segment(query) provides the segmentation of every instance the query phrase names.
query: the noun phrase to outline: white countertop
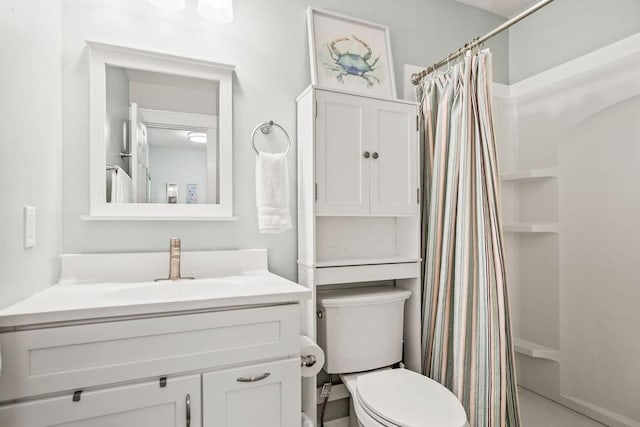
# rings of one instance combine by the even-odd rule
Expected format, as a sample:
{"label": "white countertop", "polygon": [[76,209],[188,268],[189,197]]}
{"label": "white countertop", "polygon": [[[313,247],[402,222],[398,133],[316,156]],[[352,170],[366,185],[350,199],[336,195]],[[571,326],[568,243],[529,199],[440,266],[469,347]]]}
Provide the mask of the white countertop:
{"label": "white countertop", "polygon": [[[0,329],[21,328],[63,322],[80,322],[121,317],[155,315],[166,313],[212,310],[262,305],[296,303],[310,298],[312,293],[309,289],[270,272],[266,268],[266,251],[260,250],[242,251],[220,251],[183,253],[193,264],[197,257],[207,261],[196,265],[211,265],[211,261],[224,261],[217,265],[226,265],[228,275],[234,262],[229,263],[229,258],[237,259],[242,256],[245,261],[229,275],[188,280],[152,282],[133,279],[128,283],[112,280],[105,280],[100,283],[83,281],[79,265],[88,270],[87,264],[97,263],[103,266],[114,258],[121,264],[123,255],[139,262],[143,256],[145,268],[156,263],[155,257],[164,262],[167,255],[151,254],[101,254],[69,256],[68,260],[63,259],[63,276],[60,282],[20,302],[0,310]],[[258,270],[247,271],[244,267],[248,267],[251,259],[252,268],[259,266]],[[162,273],[154,270],[152,277],[162,277]],[[191,271],[183,271],[183,275],[188,276]],[[72,273],[64,274],[65,268]]]}
{"label": "white countertop", "polygon": [[131,283],[67,284],[61,283],[54,285],[35,295],[0,311],[0,328],[22,327],[31,325],[129,316],[152,315],[162,313],[227,308],[272,304],[294,303],[311,298],[311,293],[309,289],[269,272],[261,272],[257,274],[193,280]]}

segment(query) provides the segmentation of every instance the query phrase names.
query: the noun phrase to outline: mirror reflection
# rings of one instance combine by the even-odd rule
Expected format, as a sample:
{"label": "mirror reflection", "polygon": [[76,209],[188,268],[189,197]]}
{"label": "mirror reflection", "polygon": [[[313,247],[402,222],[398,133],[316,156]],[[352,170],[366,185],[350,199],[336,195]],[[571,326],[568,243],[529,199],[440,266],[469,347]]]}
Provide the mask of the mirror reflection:
{"label": "mirror reflection", "polygon": [[106,159],[106,203],[196,204],[219,204],[219,157],[217,116],[219,82],[187,77],[106,65],[106,119],[105,123]]}

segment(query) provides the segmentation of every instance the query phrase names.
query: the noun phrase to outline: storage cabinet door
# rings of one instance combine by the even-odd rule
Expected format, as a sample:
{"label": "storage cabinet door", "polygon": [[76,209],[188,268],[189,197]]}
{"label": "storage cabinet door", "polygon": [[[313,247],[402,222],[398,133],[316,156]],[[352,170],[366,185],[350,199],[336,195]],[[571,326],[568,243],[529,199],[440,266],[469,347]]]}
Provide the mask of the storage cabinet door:
{"label": "storage cabinet door", "polygon": [[316,146],[316,179],[317,191],[316,214],[356,215],[369,213],[369,159],[364,157],[369,148],[369,130],[368,119],[369,99],[355,96],[322,91],[317,91]]}
{"label": "storage cabinet door", "polygon": [[203,422],[205,427],[245,427],[249,426],[272,427],[298,427],[300,423],[301,402],[300,359],[289,359],[287,360],[203,374]]}
{"label": "storage cabinet door", "polygon": [[160,387],[159,381],[155,381],[91,391],[82,392],[80,400],[75,403],[72,399],[72,394],[11,405],[0,406],[0,426],[31,427],[114,427],[137,426],[170,427],[201,427],[201,380],[199,374],[186,377],[168,378],[166,387]]}
{"label": "storage cabinet door", "polygon": [[371,124],[372,128],[371,149],[371,213],[386,215],[410,215],[418,213],[418,152],[417,111],[414,105],[386,101],[372,100]]}

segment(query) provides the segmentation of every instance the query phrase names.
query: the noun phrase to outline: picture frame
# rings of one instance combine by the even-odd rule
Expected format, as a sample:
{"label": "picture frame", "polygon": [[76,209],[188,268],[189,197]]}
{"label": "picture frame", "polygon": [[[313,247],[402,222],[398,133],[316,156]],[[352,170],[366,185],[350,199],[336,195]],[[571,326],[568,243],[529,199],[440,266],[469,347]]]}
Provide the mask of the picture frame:
{"label": "picture frame", "polygon": [[307,12],[307,22],[311,77],[311,83],[320,87],[345,91],[360,94],[388,98],[397,98],[395,79],[388,26],[367,21],[316,8],[308,7]]}

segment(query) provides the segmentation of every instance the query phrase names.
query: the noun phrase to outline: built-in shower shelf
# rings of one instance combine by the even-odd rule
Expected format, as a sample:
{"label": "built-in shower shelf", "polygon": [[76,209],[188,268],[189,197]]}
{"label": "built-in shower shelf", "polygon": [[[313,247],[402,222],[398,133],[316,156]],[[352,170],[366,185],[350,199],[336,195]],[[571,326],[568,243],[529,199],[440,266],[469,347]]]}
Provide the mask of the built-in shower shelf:
{"label": "built-in shower shelf", "polygon": [[557,168],[544,168],[542,169],[533,169],[525,171],[505,174],[502,174],[500,177],[502,182],[514,182],[532,180],[536,179],[555,178],[557,177]]}
{"label": "built-in shower shelf", "polygon": [[526,224],[522,223],[516,223],[514,224],[508,224],[504,225],[504,231],[512,233],[558,233],[558,224],[552,223],[530,223]]}
{"label": "built-in shower shelf", "polygon": [[559,351],[548,347],[519,338],[514,338],[514,348],[516,352],[527,356],[537,358],[550,360],[554,361],[559,362]]}

